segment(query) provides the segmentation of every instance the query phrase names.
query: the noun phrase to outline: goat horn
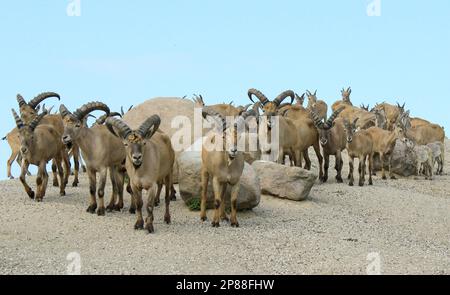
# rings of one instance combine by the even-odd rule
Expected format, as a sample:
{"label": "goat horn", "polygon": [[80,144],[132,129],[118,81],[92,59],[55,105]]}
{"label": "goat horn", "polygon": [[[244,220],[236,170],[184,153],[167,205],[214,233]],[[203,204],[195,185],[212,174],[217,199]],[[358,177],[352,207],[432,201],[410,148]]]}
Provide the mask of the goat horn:
{"label": "goat horn", "polygon": [[106,112],[106,114],[109,114],[110,113],[110,109],[109,108],[106,104],[99,102],[91,102],[84,105],[74,112],[76,113],[72,114],[79,120],[81,120],[87,115],[91,112],[96,110],[100,110]]}
{"label": "goat horn", "polygon": [[[160,117],[158,115],[154,115],[149,118],[141,125],[137,131],[137,133],[143,137],[144,138],[151,138],[158,129],[160,125],[161,121]],[[152,131],[150,134],[149,132],[152,127],[153,127]]]}
{"label": "goat horn", "polygon": [[[96,124],[99,125],[100,125],[104,124],[107,118],[110,117],[118,117],[122,118],[122,114],[121,114],[117,112],[113,112],[109,114],[105,114],[100,117],[96,120]],[[89,113],[88,117],[90,115]]]}
{"label": "goat horn", "polygon": [[252,104],[248,104],[244,106],[243,109],[244,112],[247,112],[249,107],[253,105]]}
{"label": "goat horn", "polygon": [[253,88],[248,90],[248,96],[250,100],[254,103],[256,102],[252,99],[252,95],[256,96],[262,104],[263,106],[267,103],[269,102],[268,98],[261,92],[258,90]]}
{"label": "goat horn", "polygon": [[28,105],[34,109],[44,100],[51,97],[55,97],[59,99],[57,100],[60,100],[60,95],[54,92],[45,92],[38,95],[29,102]]}
{"label": "goat horn", "polygon": [[247,119],[247,118],[252,116],[257,117],[257,113],[253,110],[248,110],[250,111],[247,111],[241,114],[241,116],[244,120]]}
{"label": "goat horn", "polygon": [[295,98],[295,93],[291,90],[286,90],[277,96],[273,101],[273,103],[274,103],[278,106],[282,103],[285,98],[290,97],[291,97],[291,104],[292,104]]}
{"label": "goat horn", "polygon": [[202,115],[205,120],[207,116],[215,117],[219,117],[221,121],[222,125],[222,129],[225,130],[226,128],[226,122],[225,118],[222,117],[219,113],[215,111],[210,108],[206,107],[205,106],[202,110]]}
{"label": "goat horn", "polygon": [[61,104],[60,106],[60,110],[59,108],[61,116],[64,118],[67,116],[72,116],[72,113],[66,108],[64,104]]}
{"label": "goat horn", "polygon": [[47,115],[47,111],[45,111],[43,112],[36,117],[30,122],[29,126],[32,131],[34,131],[39,124],[42,119]]}
{"label": "goat horn", "polygon": [[21,107],[26,104],[26,102],[24,98],[19,94],[17,94],[17,101],[19,105],[19,107]]}
{"label": "goat horn", "polygon": [[20,129],[24,127],[24,124],[22,120],[18,115],[14,109],[12,109],[13,116],[15,120],[16,124],[16,127],[17,125],[18,129]]}
{"label": "goat horn", "polygon": [[111,127],[115,127],[119,132],[119,136],[123,139],[129,136],[132,132],[131,128],[124,122],[120,119],[119,119],[112,117],[108,117],[106,120],[106,125],[109,130],[114,134],[115,134],[114,129]]}
{"label": "goat horn", "polygon": [[334,121],[338,116],[344,109],[344,107],[342,107],[337,110],[329,117],[324,126],[325,129],[330,129],[332,126]]}
{"label": "goat horn", "polygon": [[311,110],[309,110],[310,115],[312,118],[314,123],[317,128],[322,129],[324,128],[324,124],[320,118],[318,116],[315,111]]}

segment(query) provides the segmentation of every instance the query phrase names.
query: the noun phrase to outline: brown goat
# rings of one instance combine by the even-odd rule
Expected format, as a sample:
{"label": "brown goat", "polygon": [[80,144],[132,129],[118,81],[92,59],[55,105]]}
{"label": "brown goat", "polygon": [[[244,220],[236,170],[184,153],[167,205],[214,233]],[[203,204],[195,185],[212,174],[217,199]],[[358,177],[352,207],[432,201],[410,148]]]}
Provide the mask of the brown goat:
{"label": "brown goat", "polygon": [[[175,153],[172,146],[170,138],[158,129],[161,121],[159,116],[153,115],[142,124],[138,129],[133,131],[126,123],[119,119],[110,117],[105,121],[110,131],[119,136],[123,141],[126,153],[126,161],[125,166],[130,179],[130,183],[133,195],[133,201],[136,205],[137,209],[137,220],[135,224],[135,229],[146,229],[150,233],[154,233],[153,218],[154,220],[153,212],[156,201],[160,194],[163,183],[165,186],[165,210],[164,221],[170,225],[171,219],[169,207],[171,198],[170,194],[172,187],[172,174],[175,157]],[[143,202],[142,195],[142,190],[148,190],[147,211],[148,215],[145,221],[145,227],[142,212]],[[158,191],[155,193],[156,187]]]}
{"label": "brown goat", "polygon": [[349,185],[353,187],[354,181],[354,158],[359,158],[359,186],[363,186],[365,181],[366,161],[368,157],[369,164],[369,185],[373,184],[372,178],[373,164],[373,144],[372,139],[370,135],[367,130],[363,130],[357,131],[357,124],[358,117],[351,123],[345,120],[344,123],[346,134],[347,139],[347,143],[346,148],[348,153],[349,159]]}
{"label": "brown goat", "polygon": [[339,109],[343,106],[353,106],[353,105],[350,99],[351,91],[352,93],[351,87],[348,87],[346,91],[343,87],[341,91],[342,99],[335,102],[332,106],[332,111],[335,111]]}
{"label": "brown goat", "polygon": [[331,115],[329,119],[324,123],[314,111],[311,115],[319,132],[319,141],[322,147],[324,160],[324,175],[320,180],[323,182],[327,182],[328,178],[328,172],[330,155],[335,156],[335,167],[337,174],[336,179],[339,184],[343,182],[341,174],[342,168],[343,167],[342,152],[346,147],[346,140],[344,122],[342,118],[336,118],[343,109],[343,106]]}
{"label": "brown goat", "polygon": [[[20,180],[24,187],[26,192],[31,199],[35,198],[38,202],[42,201],[46,193],[48,178],[46,167],[48,161],[54,159],[59,171],[60,196],[64,196],[69,172],[69,165],[67,152],[64,147],[61,141],[61,135],[52,125],[39,125],[47,112],[45,111],[33,119],[29,124],[25,125],[23,121],[14,110],[12,110],[20,136],[20,149],[22,156],[22,160]],[[38,170],[36,182],[37,186],[36,195],[27,183],[25,177],[30,164],[38,166]],[[63,171],[62,162],[66,169]]]}
{"label": "brown goat", "polygon": [[317,97],[317,90],[313,93],[311,93],[308,89],[306,92],[308,100],[308,102],[307,109],[312,110],[317,114],[320,119],[325,120],[326,120],[328,107],[326,103],[322,100],[318,100]]}

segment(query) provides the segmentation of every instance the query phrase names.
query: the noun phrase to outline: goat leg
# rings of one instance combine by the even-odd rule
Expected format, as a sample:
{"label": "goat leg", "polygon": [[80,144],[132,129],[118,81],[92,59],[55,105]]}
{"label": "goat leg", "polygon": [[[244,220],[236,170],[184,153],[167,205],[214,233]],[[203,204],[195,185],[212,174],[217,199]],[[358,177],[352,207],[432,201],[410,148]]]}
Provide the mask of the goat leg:
{"label": "goat leg", "polygon": [[28,171],[29,164],[24,158],[22,161],[22,167],[21,171],[20,180],[24,187],[26,192],[31,199],[34,199],[35,197],[35,193],[27,183],[26,180],[26,175]]}

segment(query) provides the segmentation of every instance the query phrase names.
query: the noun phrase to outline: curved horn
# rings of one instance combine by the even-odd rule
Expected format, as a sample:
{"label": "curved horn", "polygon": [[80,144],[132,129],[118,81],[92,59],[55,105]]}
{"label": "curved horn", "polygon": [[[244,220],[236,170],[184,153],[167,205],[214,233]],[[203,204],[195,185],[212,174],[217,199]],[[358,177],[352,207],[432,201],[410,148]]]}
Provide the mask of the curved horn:
{"label": "curved horn", "polygon": [[251,108],[252,104],[248,104],[244,106],[243,109],[244,112],[247,112],[250,106]]}
{"label": "curved horn", "polygon": [[202,115],[205,120],[207,116],[216,117],[218,117],[221,121],[223,131],[224,130],[226,129],[226,122],[225,118],[222,117],[219,113],[215,111],[210,108],[206,107],[205,106],[202,110]]}
{"label": "curved horn", "polygon": [[320,118],[318,116],[315,111],[310,110],[310,116],[311,116],[316,127],[320,129],[324,129],[324,124]]}
{"label": "curved horn", "polygon": [[42,119],[48,114],[46,109],[43,112],[36,117],[30,122],[29,126],[32,131],[34,131],[39,124]]}
{"label": "curved horn", "polygon": [[[151,138],[158,129],[160,125],[161,121],[160,117],[158,115],[154,115],[149,118],[141,125],[137,131],[137,133],[143,137],[144,138]],[[152,131],[149,134],[149,130],[153,127]]]}
{"label": "curved horn", "polygon": [[248,96],[250,100],[254,103],[256,102],[252,99],[252,95],[256,96],[262,104],[263,105],[264,105],[269,102],[268,98],[261,92],[258,90],[253,88],[248,90]]}
{"label": "curved horn", "polygon": [[62,104],[61,103],[60,108],[59,110],[61,115],[64,119],[67,116],[72,116],[72,113],[66,108],[64,104]]}
{"label": "curved horn", "polygon": [[59,99],[57,100],[60,100],[60,95],[54,92],[45,92],[38,95],[29,102],[28,105],[34,109],[36,108],[38,104],[39,104],[44,100],[51,97],[55,97]]}
{"label": "curved horn", "polygon": [[96,110],[100,110],[106,112],[107,115],[108,113],[109,115],[110,111],[109,107],[105,104],[101,102],[91,102],[84,105],[74,112],[76,113],[72,114],[79,120],[81,120],[87,115],[91,112]]}
{"label": "curved horn", "polygon": [[16,125],[18,128],[19,129],[23,128],[24,126],[24,124],[22,120],[18,115],[14,109],[10,110],[12,111],[14,119],[15,119]]}
{"label": "curved horn", "polygon": [[19,105],[19,107],[21,107],[26,104],[26,102],[24,98],[19,94],[17,94],[17,101]]}
{"label": "curved horn", "polygon": [[346,107],[342,107],[340,108],[334,112],[333,113],[324,124],[324,128],[328,130],[329,129],[333,126],[333,122],[344,109]]}
{"label": "curved horn", "polygon": [[104,124],[107,118],[110,117],[118,117],[122,118],[122,114],[121,114],[117,112],[113,112],[109,114],[105,114],[100,117],[96,120],[95,124],[100,125]]}
{"label": "curved horn", "polygon": [[123,139],[127,137],[132,133],[132,131],[130,127],[124,122],[120,119],[119,119],[112,117],[108,117],[105,122],[108,129],[114,134],[115,134],[114,129],[111,127],[115,127],[119,132],[119,136]]}
{"label": "curved horn", "polygon": [[272,102],[279,106],[283,101],[285,98],[290,97],[291,97],[291,104],[292,104],[295,98],[295,93],[291,90],[286,90],[277,96]]}

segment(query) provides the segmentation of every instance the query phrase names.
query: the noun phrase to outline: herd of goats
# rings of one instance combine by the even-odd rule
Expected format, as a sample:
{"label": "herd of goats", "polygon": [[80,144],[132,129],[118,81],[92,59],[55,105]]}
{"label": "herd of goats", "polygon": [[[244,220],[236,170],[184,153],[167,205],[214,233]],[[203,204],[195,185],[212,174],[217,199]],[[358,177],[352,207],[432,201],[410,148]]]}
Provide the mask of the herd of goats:
{"label": "herd of goats", "polygon": [[[335,156],[336,182],[343,183],[341,173],[343,165],[342,152],[346,150],[349,157],[349,185],[354,186],[354,158],[359,160],[359,185],[364,186],[368,161],[368,184],[372,186],[373,164],[373,154],[379,154],[381,160],[382,178],[386,179],[384,163],[388,163],[389,176],[395,180],[390,163],[397,140],[402,140],[416,155],[417,175],[424,174],[426,178],[432,179],[434,168],[437,162],[437,174],[443,174],[445,133],[442,127],[420,118],[411,118],[404,105],[378,104],[369,111],[369,106],[355,107],[350,100],[351,91],[350,87],[341,91],[342,97],[331,106],[332,114],[327,118],[328,106],[324,101],[317,98],[317,92],[307,92],[300,96],[290,90],[283,92],[272,101],[256,89],[249,89],[248,96],[253,103],[244,107],[231,104],[220,104],[206,106],[201,96],[193,99],[197,106],[202,107],[203,118],[213,117],[220,127],[211,130],[204,138],[203,144],[218,145],[217,149],[202,149],[202,171],[201,220],[205,221],[208,181],[212,180],[214,195],[214,215],[211,226],[218,227],[221,221],[228,220],[233,227],[239,227],[236,215],[240,180],[244,168],[245,152],[237,149],[237,143],[244,134],[238,124],[255,117],[258,124],[258,132],[272,133],[275,116],[279,131],[277,163],[284,164],[287,157],[291,165],[312,169],[308,149],[313,147],[319,163],[319,177],[322,182],[328,181],[329,156]],[[60,195],[64,196],[69,177],[72,172],[70,158],[74,161],[73,186],[77,186],[81,157],[84,159],[89,180],[90,198],[88,212],[104,216],[106,211],[120,211],[124,206],[123,196],[125,184],[127,192],[131,195],[130,213],[137,213],[136,229],[145,229],[153,233],[153,208],[159,204],[161,190],[165,186],[165,211],[164,220],[168,225],[171,220],[169,209],[170,201],[175,199],[176,192],[173,185],[173,172],[175,153],[169,136],[159,129],[162,118],[151,113],[138,129],[132,130],[121,118],[125,112],[111,112],[106,104],[99,102],[87,103],[72,113],[62,104],[57,115],[39,104],[51,97],[61,98],[56,92],[44,92],[28,102],[21,95],[17,95],[20,114],[12,110],[17,126],[5,138],[13,151],[7,163],[8,177],[12,179],[11,166],[16,159],[21,166],[20,180],[30,198],[41,202],[45,196],[48,180],[47,163],[52,160],[53,186],[60,186]],[[36,194],[26,181],[29,165],[38,166]],[[104,197],[108,171],[112,186],[112,195],[109,203],[105,208]],[[231,188],[231,214],[229,219],[225,210],[225,192],[228,184]],[[88,127],[87,120],[93,111],[105,112],[92,126]],[[142,190],[148,190],[147,215],[145,222],[142,213],[143,201]],[[259,155],[270,153],[270,147],[259,145]],[[233,124],[224,118],[232,116],[235,120]],[[307,106],[303,106],[305,98],[309,99]],[[284,102],[289,97],[291,102]]]}

